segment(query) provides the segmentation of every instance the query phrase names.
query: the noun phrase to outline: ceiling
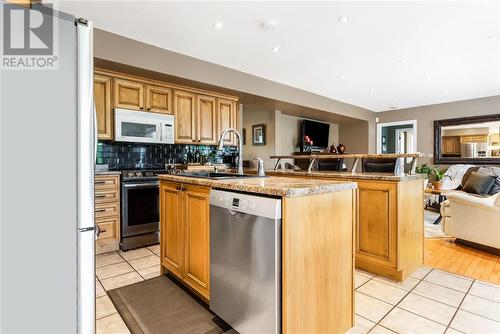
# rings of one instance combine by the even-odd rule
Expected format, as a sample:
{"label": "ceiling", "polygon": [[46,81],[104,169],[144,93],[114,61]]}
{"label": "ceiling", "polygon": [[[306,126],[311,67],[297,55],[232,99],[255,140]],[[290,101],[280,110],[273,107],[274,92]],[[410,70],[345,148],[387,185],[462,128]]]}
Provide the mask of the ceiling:
{"label": "ceiling", "polygon": [[284,1],[263,2],[245,1],[232,2],[150,1],[67,1],[59,3],[59,9],[92,20],[97,28],[150,44],[308,91],[374,111],[390,110],[490,96],[500,95],[500,2],[416,2],[330,2]]}

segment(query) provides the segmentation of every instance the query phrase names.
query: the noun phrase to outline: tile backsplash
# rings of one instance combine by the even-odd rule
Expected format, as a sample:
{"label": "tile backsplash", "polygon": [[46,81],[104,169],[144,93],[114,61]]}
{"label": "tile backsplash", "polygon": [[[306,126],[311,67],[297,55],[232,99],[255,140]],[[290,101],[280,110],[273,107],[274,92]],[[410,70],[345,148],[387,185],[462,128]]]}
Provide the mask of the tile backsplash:
{"label": "tile backsplash", "polygon": [[192,153],[197,150],[207,156],[209,160],[214,163],[220,163],[224,162],[224,157],[232,156],[230,155],[238,150],[232,147],[225,147],[224,152],[217,152],[216,146],[202,146],[171,144],[151,144],[131,143],[115,142],[99,141],[97,152],[97,164],[107,164],[110,170],[137,169],[163,169],[166,163],[181,163],[187,158],[189,149]]}

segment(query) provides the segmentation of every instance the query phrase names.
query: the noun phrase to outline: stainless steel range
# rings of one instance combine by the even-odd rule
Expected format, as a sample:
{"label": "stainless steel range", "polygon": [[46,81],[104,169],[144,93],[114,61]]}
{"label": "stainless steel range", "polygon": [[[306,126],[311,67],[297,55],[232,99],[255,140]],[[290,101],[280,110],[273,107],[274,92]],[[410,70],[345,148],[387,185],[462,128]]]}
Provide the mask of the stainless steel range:
{"label": "stainless steel range", "polygon": [[121,246],[123,250],[127,250],[159,243],[159,179],[158,175],[170,173],[166,170],[129,170],[122,171],[121,184]]}

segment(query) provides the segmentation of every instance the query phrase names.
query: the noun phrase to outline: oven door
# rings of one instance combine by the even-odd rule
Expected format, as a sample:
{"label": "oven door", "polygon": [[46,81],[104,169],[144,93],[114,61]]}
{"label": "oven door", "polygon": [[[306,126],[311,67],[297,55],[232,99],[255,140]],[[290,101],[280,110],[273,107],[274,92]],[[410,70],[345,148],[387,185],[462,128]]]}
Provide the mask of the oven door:
{"label": "oven door", "polygon": [[121,199],[122,204],[121,209],[121,237],[124,238],[159,231],[159,181],[145,181],[143,182],[122,182]]}

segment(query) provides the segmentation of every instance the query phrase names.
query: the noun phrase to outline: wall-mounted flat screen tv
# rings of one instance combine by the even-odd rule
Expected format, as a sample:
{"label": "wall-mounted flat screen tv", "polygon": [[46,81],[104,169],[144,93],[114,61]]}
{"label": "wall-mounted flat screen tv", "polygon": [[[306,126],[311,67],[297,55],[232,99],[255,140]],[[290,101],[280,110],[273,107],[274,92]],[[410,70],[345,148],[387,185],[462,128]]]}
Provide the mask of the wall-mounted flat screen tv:
{"label": "wall-mounted flat screen tv", "polygon": [[304,137],[308,135],[313,142],[312,148],[317,149],[325,149],[329,147],[329,138],[330,124],[328,123],[321,122],[309,120],[302,120],[302,132],[301,136],[302,140],[302,144],[304,144]]}

